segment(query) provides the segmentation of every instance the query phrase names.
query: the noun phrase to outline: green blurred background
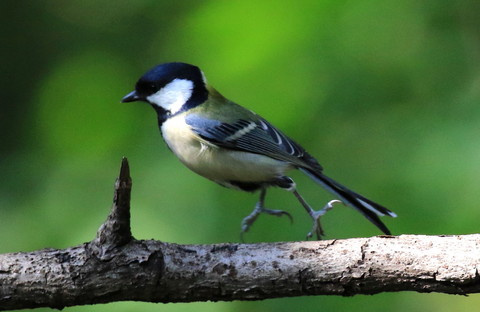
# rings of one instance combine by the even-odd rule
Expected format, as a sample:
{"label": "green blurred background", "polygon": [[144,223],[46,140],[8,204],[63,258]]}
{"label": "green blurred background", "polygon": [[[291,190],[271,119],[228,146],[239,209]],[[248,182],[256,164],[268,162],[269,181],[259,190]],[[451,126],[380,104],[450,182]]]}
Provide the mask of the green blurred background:
{"label": "green blurred background", "polygon": [[[123,155],[129,158],[133,178],[132,227],[135,238],[184,243],[239,242],[240,220],[252,210],[258,196],[224,189],[186,170],[165,146],[159,134],[154,111],[144,103],[120,104],[120,99],[133,88],[138,77],[155,64],[172,61],[190,62],[201,67],[211,83],[227,97],[262,115],[299,142],[321,161],[327,174],[398,213],[398,219],[383,218],[394,234],[464,234],[480,232],[478,201],[480,190],[480,5],[479,1],[401,0],[338,1],[334,0],[300,1],[9,1],[1,1],[1,63],[0,228],[0,252],[30,251],[46,247],[63,248],[91,240],[111,208],[113,184]],[[289,311],[293,310],[386,311],[471,311],[480,305],[479,295],[464,297],[435,294],[400,293],[348,298],[320,296],[249,302],[175,304],[115,303],[106,305],[68,308],[64,311]],[[296,220],[291,226],[286,218],[261,217],[246,236],[248,242],[302,240],[312,224],[291,193],[272,189],[267,197],[267,207],[289,210]],[[381,233],[354,210],[338,206],[322,220],[328,239],[370,236]],[[319,208],[332,197],[299,173],[292,173],[299,189],[313,206]]]}

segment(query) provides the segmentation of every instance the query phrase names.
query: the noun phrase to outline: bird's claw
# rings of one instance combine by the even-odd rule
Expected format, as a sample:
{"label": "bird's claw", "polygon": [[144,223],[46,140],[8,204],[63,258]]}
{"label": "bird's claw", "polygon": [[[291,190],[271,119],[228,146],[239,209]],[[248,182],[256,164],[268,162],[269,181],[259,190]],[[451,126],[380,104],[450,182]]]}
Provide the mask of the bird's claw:
{"label": "bird's claw", "polygon": [[264,208],[259,205],[257,205],[251,214],[250,214],[243,219],[241,223],[241,229],[240,238],[243,243],[244,241],[243,234],[247,232],[251,226],[256,220],[261,213],[265,213],[271,215],[273,215],[279,217],[284,216],[284,215],[288,217],[291,223],[293,223],[293,218],[290,213],[287,212],[282,210],[276,210]]}
{"label": "bird's claw", "polygon": [[287,212],[282,210],[275,210],[263,208],[264,209],[260,212],[266,213],[270,215],[273,215],[279,217],[283,216],[287,216],[289,219],[291,224],[293,224],[293,218],[290,213]]}
{"label": "bird's claw", "polygon": [[320,217],[324,215],[327,211],[331,210],[336,203],[343,203],[342,201],[338,200],[331,200],[321,209],[317,211],[313,210],[310,211],[310,215],[313,219],[313,223],[312,230],[308,233],[306,238],[307,240],[313,237],[313,233],[315,233],[317,237],[318,240],[321,240],[321,237],[324,236],[324,232],[320,222]]}

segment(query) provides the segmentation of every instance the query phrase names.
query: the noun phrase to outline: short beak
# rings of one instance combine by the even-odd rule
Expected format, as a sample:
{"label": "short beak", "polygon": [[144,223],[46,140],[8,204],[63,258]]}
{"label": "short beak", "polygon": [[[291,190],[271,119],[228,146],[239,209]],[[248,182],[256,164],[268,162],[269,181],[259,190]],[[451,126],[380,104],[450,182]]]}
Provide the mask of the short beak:
{"label": "short beak", "polygon": [[133,91],[131,92],[122,98],[121,102],[124,103],[138,101],[143,100],[143,98],[138,95],[136,91]]}

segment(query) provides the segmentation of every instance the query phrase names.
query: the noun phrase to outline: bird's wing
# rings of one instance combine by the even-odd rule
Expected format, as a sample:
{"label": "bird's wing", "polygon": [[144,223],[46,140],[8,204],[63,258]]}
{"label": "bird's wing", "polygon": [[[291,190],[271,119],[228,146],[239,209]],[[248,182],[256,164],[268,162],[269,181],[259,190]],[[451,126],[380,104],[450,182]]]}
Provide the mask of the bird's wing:
{"label": "bird's wing", "polygon": [[256,115],[254,120],[239,119],[231,122],[222,122],[206,118],[193,113],[185,117],[186,122],[192,129],[196,133],[203,139],[218,146],[225,148],[244,151],[252,153],[264,155],[280,160],[288,162],[300,167],[307,167],[317,170],[322,170],[317,161],[311,156],[298,144],[278,130],[264,119]]}

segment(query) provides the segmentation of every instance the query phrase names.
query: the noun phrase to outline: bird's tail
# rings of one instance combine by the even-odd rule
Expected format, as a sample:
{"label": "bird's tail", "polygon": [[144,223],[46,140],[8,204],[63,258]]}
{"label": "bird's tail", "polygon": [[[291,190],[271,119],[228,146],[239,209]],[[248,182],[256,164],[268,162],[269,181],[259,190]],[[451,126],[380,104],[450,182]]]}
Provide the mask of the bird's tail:
{"label": "bird's tail", "polygon": [[387,235],[391,234],[387,227],[381,221],[378,216],[382,216],[387,215],[393,217],[397,216],[395,213],[380,205],[352,191],[330,178],[324,175],[320,172],[305,168],[298,168],[327,190],[336,196],[346,204],[358,210],[369,220],[378,227],[381,231]]}

